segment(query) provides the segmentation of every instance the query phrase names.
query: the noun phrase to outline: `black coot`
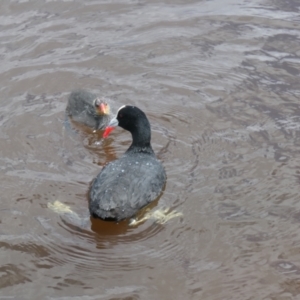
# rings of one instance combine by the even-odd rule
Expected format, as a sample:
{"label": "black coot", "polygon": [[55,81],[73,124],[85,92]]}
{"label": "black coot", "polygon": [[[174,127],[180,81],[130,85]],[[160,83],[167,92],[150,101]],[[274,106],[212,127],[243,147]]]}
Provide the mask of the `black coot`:
{"label": "black coot", "polygon": [[99,98],[95,95],[85,90],[76,90],[71,93],[69,97],[66,112],[74,121],[79,122],[97,130],[98,129],[104,129],[108,125],[111,118],[110,111],[110,107],[106,100]]}
{"label": "black coot", "polygon": [[119,221],[133,216],[142,208],[158,197],[161,193],[166,180],[166,174],[162,164],[158,161],[150,144],[151,136],[150,124],[144,112],[138,108],[133,106],[122,106],[118,111],[117,116],[110,121],[109,126],[105,131],[110,131],[112,127],[119,126],[131,132],[132,136],[132,144],[122,157],[107,164],[93,181],[89,194],[89,209],[92,216],[98,218],[105,220],[114,220]]}

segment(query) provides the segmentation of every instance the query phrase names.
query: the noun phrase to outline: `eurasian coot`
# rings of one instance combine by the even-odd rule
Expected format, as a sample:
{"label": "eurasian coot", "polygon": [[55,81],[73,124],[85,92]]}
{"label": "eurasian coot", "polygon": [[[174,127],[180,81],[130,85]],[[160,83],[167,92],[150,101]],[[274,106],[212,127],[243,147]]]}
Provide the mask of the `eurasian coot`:
{"label": "eurasian coot", "polygon": [[108,125],[111,118],[110,111],[110,107],[106,100],[99,98],[95,95],[85,90],[76,90],[71,93],[69,97],[66,112],[74,121],[79,122],[97,130],[98,129],[104,129]]}
{"label": "eurasian coot", "polygon": [[111,120],[104,134],[105,136],[111,127],[119,126],[131,132],[132,136],[132,144],[122,157],[107,164],[93,181],[89,194],[89,209],[92,216],[98,218],[105,220],[112,220],[119,221],[133,216],[142,208],[158,197],[161,193],[166,180],[166,174],[162,165],[157,159],[151,146],[151,133],[150,124],[144,112],[137,107],[125,105],[118,110],[117,116]]}

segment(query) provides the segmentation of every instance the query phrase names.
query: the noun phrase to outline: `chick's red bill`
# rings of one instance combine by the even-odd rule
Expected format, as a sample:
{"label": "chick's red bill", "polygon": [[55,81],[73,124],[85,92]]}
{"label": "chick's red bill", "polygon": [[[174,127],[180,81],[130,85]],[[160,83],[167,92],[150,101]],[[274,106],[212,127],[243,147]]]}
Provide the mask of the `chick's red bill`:
{"label": "chick's red bill", "polygon": [[116,128],[112,126],[109,126],[105,128],[105,130],[103,134],[103,138],[107,138],[111,132]]}

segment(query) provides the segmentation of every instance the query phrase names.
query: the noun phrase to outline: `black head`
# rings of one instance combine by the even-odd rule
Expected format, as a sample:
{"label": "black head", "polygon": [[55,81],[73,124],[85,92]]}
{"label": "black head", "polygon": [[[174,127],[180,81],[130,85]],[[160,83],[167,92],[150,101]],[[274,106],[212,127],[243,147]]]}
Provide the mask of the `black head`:
{"label": "black head", "polygon": [[116,118],[118,121],[118,126],[119,126],[131,132],[134,132],[139,129],[142,131],[145,130],[150,130],[150,125],[148,120],[144,112],[138,108],[134,106],[130,106],[126,105],[121,107],[118,111]]}
{"label": "black head", "polygon": [[148,149],[152,149],[150,144],[151,138],[151,133],[150,124],[144,112],[138,108],[134,106],[125,105],[125,106],[120,107],[115,118],[111,120],[103,136],[107,137],[112,127],[119,126],[126,130],[130,131],[133,139],[131,147],[129,149],[134,149],[138,148],[147,150]]}

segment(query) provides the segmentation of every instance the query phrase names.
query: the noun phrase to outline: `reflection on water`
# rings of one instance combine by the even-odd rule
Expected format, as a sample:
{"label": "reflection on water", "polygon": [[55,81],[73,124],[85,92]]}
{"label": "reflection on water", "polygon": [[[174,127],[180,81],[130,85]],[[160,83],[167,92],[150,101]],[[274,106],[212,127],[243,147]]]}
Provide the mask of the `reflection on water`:
{"label": "reflection on water", "polygon": [[[0,260],[1,296],[8,299],[254,299],[298,299],[300,294],[299,275],[299,234],[300,206],[298,201],[300,174],[299,147],[300,143],[299,66],[299,4],[297,0],[211,1],[126,1],[120,2],[96,0],[87,2],[57,1],[0,1],[0,81],[1,196],[0,219],[0,246],[2,255]],[[164,194],[149,209],[169,208],[184,215],[161,225],[151,219],[131,228],[127,222],[109,223],[89,218],[87,199],[88,186],[104,164],[120,156],[130,144],[130,135],[121,129],[115,130],[109,139],[102,140],[101,133],[72,122],[69,129],[64,126],[66,101],[71,90],[83,88],[112,99],[116,107],[126,104],[137,105],[147,113],[152,127],[152,145],[166,168],[168,179]],[[78,216],[56,214],[46,205],[57,200],[67,204]]]}

